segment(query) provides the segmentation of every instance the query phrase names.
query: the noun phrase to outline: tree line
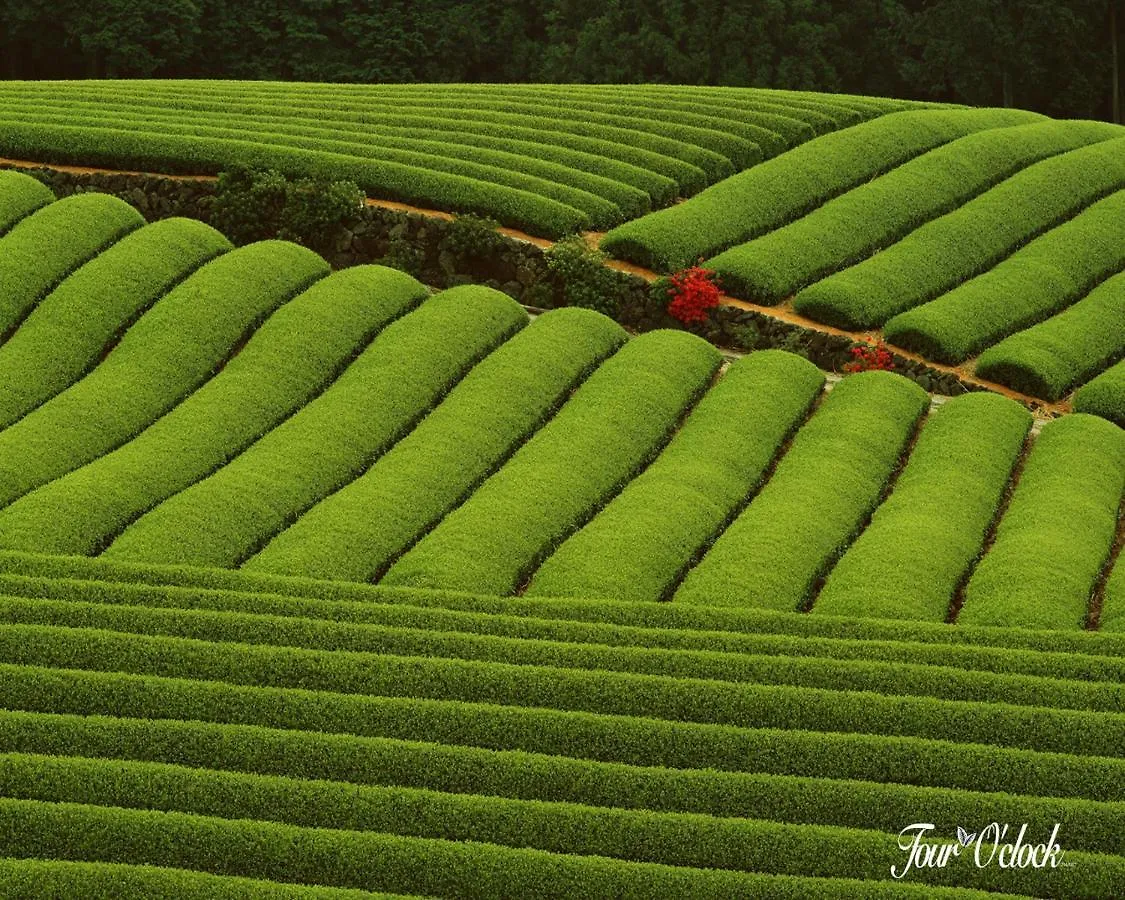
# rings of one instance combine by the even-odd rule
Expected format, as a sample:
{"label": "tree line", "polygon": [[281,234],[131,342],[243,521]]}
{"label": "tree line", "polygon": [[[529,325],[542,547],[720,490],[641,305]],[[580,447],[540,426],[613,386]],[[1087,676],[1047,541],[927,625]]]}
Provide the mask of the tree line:
{"label": "tree line", "polygon": [[0,74],[8,78],[159,77],[235,78],[347,82],[645,82],[753,86],[844,92],[1032,109],[1056,116],[1120,119],[1119,39],[1125,26],[1125,0],[507,0],[4,0],[0,0]]}

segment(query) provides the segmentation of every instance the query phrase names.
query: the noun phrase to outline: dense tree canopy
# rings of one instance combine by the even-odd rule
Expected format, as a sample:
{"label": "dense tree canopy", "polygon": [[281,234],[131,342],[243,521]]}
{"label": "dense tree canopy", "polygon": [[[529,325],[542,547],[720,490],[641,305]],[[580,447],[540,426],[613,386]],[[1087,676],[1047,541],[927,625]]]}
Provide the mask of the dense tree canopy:
{"label": "dense tree canopy", "polygon": [[1125,29],[1125,0],[561,0],[118,0],[0,0],[0,73],[13,78],[100,77],[220,77],[335,81],[668,82],[828,90],[1030,108],[1061,116],[1112,116],[1118,31]]}

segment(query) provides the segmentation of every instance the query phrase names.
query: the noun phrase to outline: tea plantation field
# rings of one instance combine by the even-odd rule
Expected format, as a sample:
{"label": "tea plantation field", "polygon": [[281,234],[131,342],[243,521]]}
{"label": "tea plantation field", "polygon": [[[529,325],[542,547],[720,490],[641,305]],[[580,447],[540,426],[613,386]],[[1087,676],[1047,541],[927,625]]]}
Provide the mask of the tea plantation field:
{"label": "tea plantation field", "polygon": [[[546,234],[621,222],[699,191],[694,198],[611,231],[606,246],[666,269],[710,254],[734,290],[857,329],[911,336],[931,356],[982,353],[977,366],[1045,398],[1073,390],[1076,412],[1045,420],[997,392],[938,399],[892,371],[833,376],[781,349],[730,358],[687,330],[634,335],[596,311],[568,306],[533,316],[504,293],[476,284],[435,291],[401,271],[371,264],[336,270],[303,246],[274,239],[237,247],[209,225],[179,217],[150,223],[118,197],[84,192],[60,200],[30,176],[0,171],[0,897],[1116,898],[1125,894],[1125,621],[1122,247],[1125,138],[1113,125],[1052,121],[1017,111],[936,108],[859,98],[694,88],[364,87],[207,83],[0,83],[0,156],[211,172],[236,159],[354,178],[382,196],[483,211]],[[1062,847],[1062,865],[976,865],[969,842],[988,861],[992,821]],[[951,858],[895,876],[907,860],[899,832],[921,821]]]}
{"label": "tea plantation field", "polygon": [[235,163],[353,180],[373,196],[451,210],[479,212],[550,238],[583,228],[605,228],[662,206],[810,139],[897,110],[926,106],[904,101],[752,89],[725,89],[666,86],[432,85],[329,85],[223,81],[0,82],[0,154],[17,158],[173,172],[214,173]]}

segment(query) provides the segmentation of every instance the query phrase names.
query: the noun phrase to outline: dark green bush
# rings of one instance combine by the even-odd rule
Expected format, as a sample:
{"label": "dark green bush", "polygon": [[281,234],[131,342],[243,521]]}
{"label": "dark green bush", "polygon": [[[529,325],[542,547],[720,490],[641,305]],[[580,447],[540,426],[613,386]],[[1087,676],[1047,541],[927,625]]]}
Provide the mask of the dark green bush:
{"label": "dark green bush", "polygon": [[619,302],[614,273],[604,265],[607,256],[600,251],[590,248],[583,237],[576,235],[561,240],[545,253],[549,273],[561,292],[565,304],[593,309],[616,319],[618,312]]}
{"label": "dark green bush", "polygon": [[461,257],[484,257],[499,250],[504,244],[504,238],[496,232],[500,225],[496,219],[470,214],[462,214],[454,218],[440,244],[440,249]]}
{"label": "dark green bush", "polygon": [[223,232],[237,245],[277,237],[298,243],[323,253],[329,251],[342,230],[354,225],[363,206],[363,194],[352,181],[305,178],[292,181],[276,170],[258,170],[236,167],[220,174],[212,214],[212,224]]}

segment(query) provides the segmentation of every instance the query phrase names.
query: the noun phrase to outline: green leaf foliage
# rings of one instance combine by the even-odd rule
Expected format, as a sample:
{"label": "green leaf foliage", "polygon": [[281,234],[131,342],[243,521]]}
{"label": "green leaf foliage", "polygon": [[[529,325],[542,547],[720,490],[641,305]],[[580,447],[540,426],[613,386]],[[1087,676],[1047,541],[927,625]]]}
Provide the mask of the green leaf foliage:
{"label": "green leaf foliage", "polygon": [[1083,628],[1087,620],[1089,601],[1097,579],[1107,561],[1118,525],[1118,511],[1125,485],[1125,433],[1117,426],[1089,415],[1075,414],[1047,423],[1036,442],[997,531],[995,542],[969,580],[959,621],[969,624],[1000,624],[1010,627],[1039,628]]}

